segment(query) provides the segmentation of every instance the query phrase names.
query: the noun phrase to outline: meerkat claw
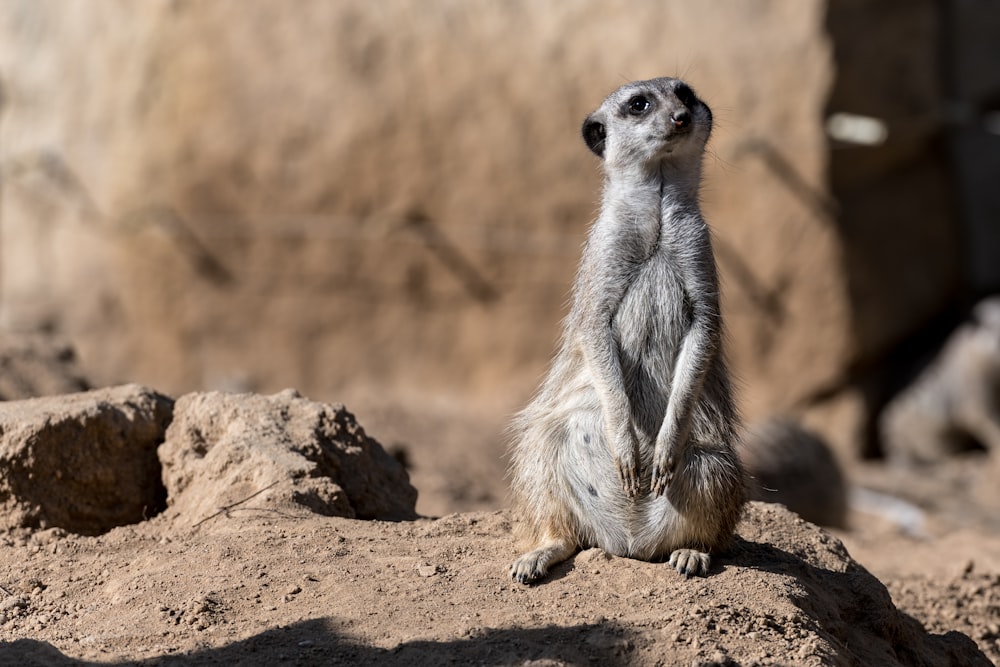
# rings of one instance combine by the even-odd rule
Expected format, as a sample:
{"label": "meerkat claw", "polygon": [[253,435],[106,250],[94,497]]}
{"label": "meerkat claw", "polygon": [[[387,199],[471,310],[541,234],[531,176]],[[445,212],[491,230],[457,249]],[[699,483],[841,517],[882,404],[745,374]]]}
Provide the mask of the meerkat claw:
{"label": "meerkat claw", "polygon": [[667,476],[654,470],[653,476],[651,482],[651,491],[653,495],[658,497],[663,495],[668,485],[669,480]]}
{"label": "meerkat claw", "polygon": [[537,557],[533,557],[529,554],[512,564],[510,571],[510,576],[513,581],[522,584],[529,584],[542,578],[546,574],[546,570]]}
{"label": "meerkat claw", "polygon": [[654,496],[662,496],[673,479],[676,466],[676,458],[673,454],[673,448],[658,442],[653,454],[653,461],[650,488]]}
{"label": "meerkat claw", "polygon": [[619,477],[622,484],[622,488],[626,495],[631,499],[637,498],[640,494],[640,487],[639,476],[634,466],[623,465],[621,461],[616,461],[616,465]]}
{"label": "meerkat claw", "polygon": [[708,553],[703,552],[693,549],[677,549],[670,554],[668,564],[687,578],[694,576],[704,576],[708,574],[710,563],[710,557]]}
{"label": "meerkat claw", "polygon": [[673,481],[674,473],[673,459],[670,457],[665,465],[654,465],[651,480],[651,492],[656,496],[662,496],[671,482]]}

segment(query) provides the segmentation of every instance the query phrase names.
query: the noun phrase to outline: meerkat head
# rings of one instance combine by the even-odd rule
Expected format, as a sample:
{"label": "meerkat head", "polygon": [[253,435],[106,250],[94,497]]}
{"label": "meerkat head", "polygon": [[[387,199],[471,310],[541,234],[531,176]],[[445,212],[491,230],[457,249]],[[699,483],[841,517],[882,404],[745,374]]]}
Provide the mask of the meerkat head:
{"label": "meerkat head", "polygon": [[585,119],[582,129],[583,138],[590,149],[609,165],[647,164],[667,160],[700,159],[712,128],[712,114],[707,105],[699,99],[685,82],[672,78],[658,78],[626,84],[607,97],[600,107]]}

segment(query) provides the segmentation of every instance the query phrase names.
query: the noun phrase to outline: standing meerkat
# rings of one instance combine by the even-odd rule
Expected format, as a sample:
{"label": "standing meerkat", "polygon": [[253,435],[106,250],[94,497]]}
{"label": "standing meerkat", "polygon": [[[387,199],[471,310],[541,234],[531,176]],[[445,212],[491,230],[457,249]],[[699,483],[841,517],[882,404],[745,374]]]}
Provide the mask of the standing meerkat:
{"label": "standing meerkat", "polygon": [[574,287],[572,309],[565,322],[561,346],[535,399],[514,419],[510,477],[515,512],[530,550],[512,563],[510,577],[521,583],[533,582],[581,548],[599,547],[611,554],[648,560],[669,558],[669,564],[685,575],[707,575],[711,554],[730,540],[745,500],[744,477],[735,449],[739,419],[723,354],[717,273],[708,229],[699,209],[702,158],[712,125],[712,113],[685,82],[670,77],[629,83],[615,91],[585,121],[581,130],[587,146],[603,160],[605,180],[600,214],[590,231]]}

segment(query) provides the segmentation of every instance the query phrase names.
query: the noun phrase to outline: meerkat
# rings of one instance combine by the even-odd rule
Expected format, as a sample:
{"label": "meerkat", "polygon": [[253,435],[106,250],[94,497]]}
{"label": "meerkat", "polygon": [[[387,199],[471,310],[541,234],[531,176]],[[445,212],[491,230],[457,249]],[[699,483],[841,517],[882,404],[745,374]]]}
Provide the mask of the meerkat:
{"label": "meerkat", "polygon": [[649,560],[669,559],[669,564],[684,575],[707,575],[711,554],[729,542],[745,501],[744,475],[735,448],[739,420],[723,351],[717,272],[708,228],[700,211],[699,194],[703,155],[712,127],[712,113],[685,82],[671,77],[630,83],[613,92],[582,124],[583,139],[603,163],[604,183],[600,213],[589,233],[574,286],[571,311],[564,323],[561,345],[535,399],[513,420],[510,471],[512,498],[522,537],[531,549],[512,564],[509,575],[517,582],[532,583],[581,548],[598,547],[613,555]]}

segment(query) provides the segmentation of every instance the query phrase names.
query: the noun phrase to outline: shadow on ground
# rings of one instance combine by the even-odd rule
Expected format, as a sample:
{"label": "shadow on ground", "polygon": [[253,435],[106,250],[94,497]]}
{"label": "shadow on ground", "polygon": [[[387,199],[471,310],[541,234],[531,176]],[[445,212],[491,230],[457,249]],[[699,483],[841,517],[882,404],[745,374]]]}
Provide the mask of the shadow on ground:
{"label": "shadow on ground", "polygon": [[140,661],[94,662],[70,658],[49,643],[26,639],[0,644],[0,664],[28,667],[92,667],[112,665],[148,667],[215,665],[327,665],[334,664],[404,666],[455,664],[501,665],[537,660],[552,660],[571,665],[614,665],[627,663],[627,654],[633,645],[626,631],[612,624],[587,624],[568,627],[485,629],[467,638],[447,641],[419,640],[405,642],[391,649],[362,645],[334,630],[334,619],[312,619],[285,627],[268,630],[258,635],[222,647],[181,654],[159,656]]}

